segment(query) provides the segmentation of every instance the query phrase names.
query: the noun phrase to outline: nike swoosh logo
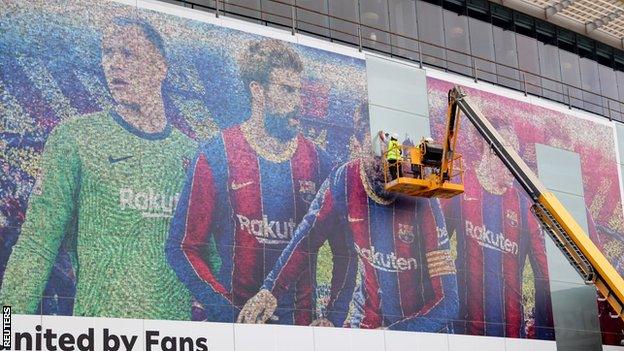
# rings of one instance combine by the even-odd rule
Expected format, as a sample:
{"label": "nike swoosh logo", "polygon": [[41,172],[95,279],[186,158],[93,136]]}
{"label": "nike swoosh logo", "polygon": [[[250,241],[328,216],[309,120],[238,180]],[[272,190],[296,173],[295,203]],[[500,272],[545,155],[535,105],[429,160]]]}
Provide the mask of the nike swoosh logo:
{"label": "nike swoosh logo", "polygon": [[108,160],[110,164],[112,164],[120,162],[128,159],[134,157],[133,155],[117,158],[113,158],[113,157],[109,155]]}
{"label": "nike swoosh logo", "polygon": [[364,219],[362,218],[354,218],[349,215],[348,216],[348,222],[350,222],[351,223],[364,221]]}
{"label": "nike swoosh logo", "polygon": [[249,181],[244,183],[236,184],[233,180],[231,184],[231,189],[234,190],[238,190],[245,187],[250,185],[254,183],[253,181]]}

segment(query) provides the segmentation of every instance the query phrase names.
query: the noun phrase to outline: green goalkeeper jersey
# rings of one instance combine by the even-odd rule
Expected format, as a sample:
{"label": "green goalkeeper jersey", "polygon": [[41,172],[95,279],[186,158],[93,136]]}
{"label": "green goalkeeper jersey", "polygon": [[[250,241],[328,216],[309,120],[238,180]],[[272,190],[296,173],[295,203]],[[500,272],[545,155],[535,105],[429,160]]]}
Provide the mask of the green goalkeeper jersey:
{"label": "green goalkeeper jersey", "polygon": [[167,263],[164,248],[171,220],[185,177],[185,167],[197,148],[195,142],[170,126],[160,133],[143,133],[126,122],[114,112],[103,112],[77,118],[59,125],[50,135],[43,154],[41,173],[34,187],[21,233],[8,262],[0,294],[0,303],[13,306],[13,313],[35,314],[63,239],[67,235],[74,235],[77,284],[73,315],[132,318],[189,320],[191,316],[191,296]]}

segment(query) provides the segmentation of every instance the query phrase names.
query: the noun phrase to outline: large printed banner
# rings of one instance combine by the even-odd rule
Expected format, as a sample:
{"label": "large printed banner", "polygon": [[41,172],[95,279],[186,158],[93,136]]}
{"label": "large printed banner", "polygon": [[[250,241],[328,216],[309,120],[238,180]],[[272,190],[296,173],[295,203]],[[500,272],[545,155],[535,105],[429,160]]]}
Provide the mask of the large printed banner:
{"label": "large printed banner", "polygon": [[[111,2],[93,1],[54,1],[43,3],[1,0],[0,49],[0,239],[0,302],[13,307],[13,313],[189,320],[235,321],[243,305],[262,287],[331,169],[359,153],[363,132],[368,130],[364,60]],[[345,294],[336,306],[330,306],[331,258],[312,267],[316,260],[308,257],[297,261],[301,268],[280,299],[274,320],[283,324],[311,324],[318,306],[321,317],[329,307],[337,309],[335,323],[342,326],[351,295]],[[355,285],[353,250],[338,259],[342,243],[323,246],[324,252],[334,251],[334,263],[347,260],[351,291]],[[392,263],[414,270],[417,263],[406,258]],[[315,275],[329,277],[325,283],[312,282]]]}
{"label": "large printed banner", "polygon": [[[529,208],[529,200],[491,152],[469,127],[462,130],[466,193],[451,200],[417,199],[387,194],[383,189],[380,159],[372,155],[366,88],[365,63],[362,59],[113,2],[67,1],[32,2],[0,0],[0,304],[11,306],[13,315],[55,315],[153,320],[233,322],[346,327],[547,339],[554,339],[548,272],[543,235]],[[605,200],[619,190],[612,146],[599,143],[600,138],[612,140],[611,128],[579,120],[564,126],[555,112],[470,89],[470,94],[504,135],[535,168],[535,143],[551,145],[580,153],[586,173],[585,197],[593,225],[591,234],[617,265],[621,257],[621,205]],[[449,83],[432,79],[428,81],[432,135],[440,139]],[[577,138],[576,129],[592,129],[593,135]],[[589,168],[599,157],[609,168]],[[189,341],[196,350],[205,349],[198,338]]]}

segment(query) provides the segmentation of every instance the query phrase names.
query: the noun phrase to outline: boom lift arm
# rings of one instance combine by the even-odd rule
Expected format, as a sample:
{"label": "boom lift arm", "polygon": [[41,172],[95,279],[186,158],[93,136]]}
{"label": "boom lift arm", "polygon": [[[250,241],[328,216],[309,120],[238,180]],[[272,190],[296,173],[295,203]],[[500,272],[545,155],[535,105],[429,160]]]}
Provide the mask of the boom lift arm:
{"label": "boom lift arm", "polygon": [[449,93],[449,109],[458,120],[460,111],[464,113],[521,185],[527,191],[533,202],[531,209],[553,240],[587,284],[595,284],[601,299],[607,300],[617,314],[611,317],[624,319],[624,280],[565,208],[552,193],[548,191],[512,147],[505,142],[500,135],[460,88],[456,85]]}

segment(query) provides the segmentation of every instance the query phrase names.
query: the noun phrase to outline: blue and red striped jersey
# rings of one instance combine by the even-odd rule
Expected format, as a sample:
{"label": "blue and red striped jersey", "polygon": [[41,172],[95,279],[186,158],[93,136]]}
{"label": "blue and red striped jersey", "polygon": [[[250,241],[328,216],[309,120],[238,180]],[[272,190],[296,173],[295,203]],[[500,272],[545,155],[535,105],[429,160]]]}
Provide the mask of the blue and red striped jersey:
{"label": "blue and red striped jersey", "polygon": [[[526,330],[525,322],[532,314],[535,321],[535,329],[541,339],[552,338],[552,317],[544,236],[537,220],[530,211],[531,202],[526,194],[517,183],[500,194],[494,194],[484,189],[474,171],[467,171],[464,178],[465,194],[443,202],[449,233],[457,233],[457,260],[460,307],[459,321],[456,325],[456,331],[473,335],[483,335],[507,337],[537,337]],[[534,273],[535,295],[535,311],[525,311],[522,300],[522,278],[527,255]]]}
{"label": "blue and red striped jersey", "polygon": [[336,169],[324,183],[301,224],[297,227],[293,239],[280,257],[277,264],[264,282],[264,287],[280,299],[305,265],[306,257],[315,255],[320,247],[326,240],[350,253],[338,266],[334,265],[331,287],[331,295],[327,318],[336,326],[341,326],[345,319],[353,293],[358,263],[361,267],[362,288],[364,300],[360,327],[367,328],[385,327],[402,330],[437,331],[444,329],[457,313],[457,287],[454,264],[450,256],[449,243],[442,213],[437,200],[417,199],[403,197],[387,200],[376,195],[370,186],[360,160],[354,160]]}
{"label": "blue and red striped jersey", "polygon": [[[209,321],[233,321],[240,307],[260,289],[263,281],[292,237],[296,226],[302,219],[331,166],[328,157],[310,141],[299,135],[284,155],[269,154],[241,125],[224,131],[202,146],[192,164],[173,220],[166,250],[168,259],[177,274],[207,311]],[[309,262],[281,301],[276,314],[282,324],[309,324],[312,319],[314,289],[311,276],[316,262]],[[209,249],[212,243],[216,249],[216,255]]]}

